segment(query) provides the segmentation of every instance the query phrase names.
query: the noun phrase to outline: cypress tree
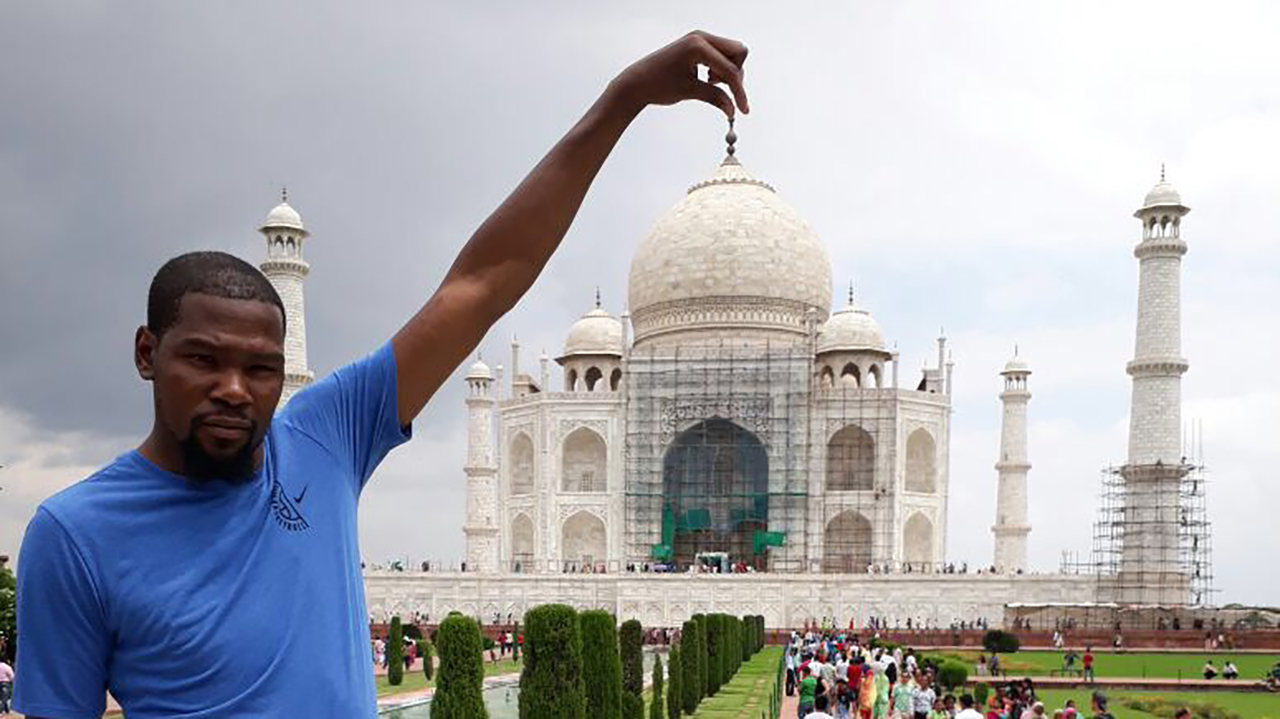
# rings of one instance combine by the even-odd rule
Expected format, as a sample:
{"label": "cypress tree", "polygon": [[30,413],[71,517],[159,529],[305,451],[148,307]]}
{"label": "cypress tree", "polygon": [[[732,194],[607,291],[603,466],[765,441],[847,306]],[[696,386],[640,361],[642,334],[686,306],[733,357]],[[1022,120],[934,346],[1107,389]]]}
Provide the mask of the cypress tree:
{"label": "cypress tree", "polygon": [[559,604],[537,606],[526,613],[524,622],[526,642],[524,649],[523,668],[520,680],[519,719],[585,719],[585,701],[582,670],[582,640],[577,612],[571,607]]}
{"label": "cypress tree", "polygon": [[434,675],[434,652],[432,643],[425,638],[418,640],[417,644],[419,648],[419,655],[422,659],[424,676],[427,681],[431,681]]}
{"label": "cypress tree", "polygon": [[387,653],[388,669],[388,685],[397,686],[401,684],[403,680],[404,663],[403,658],[403,627],[399,616],[393,616],[390,625]]}
{"label": "cypress tree", "polygon": [[682,713],[684,694],[683,686],[684,678],[684,672],[680,648],[677,644],[673,643],[670,649],[668,658],[667,715],[667,719],[678,719]]}
{"label": "cypress tree", "polygon": [[682,687],[684,712],[690,716],[694,713],[702,697],[701,680],[701,672],[699,666],[699,653],[705,650],[701,643],[699,623],[694,618],[684,622],[682,628],[681,651],[681,660],[683,676]]}
{"label": "cypress tree", "polygon": [[482,688],[484,672],[480,629],[474,620],[461,614],[451,614],[441,624],[436,636],[436,647],[440,656],[440,663],[436,690],[432,698],[431,713],[432,719],[489,719],[482,695]]}
{"label": "cypress tree", "polygon": [[743,662],[747,661],[756,653],[755,624],[753,615],[744,615],[741,619],[742,635],[743,639],[742,644],[743,653],[742,656]]}
{"label": "cypress tree", "polygon": [[622,623],[619,633],[622,671],[623,719],[643,719],[643,631],[640,621],[631,619]]}
{"label": "cypress tree", "polygon": [[663,688],[664,678],[662,661],[660,655],[655,655],[655,658],[652,675],[652,699],[649,712],[648,719],[665,719],[663,708]]}
{"label": "cypress tree", "polygon": [[706,632],[705,637],[707,660],[707,673],[706,696],[711,697],[717,693],[723,680],[722,652],[723,638],[721,631],[720,615],[712,613],[706,616],[703,622]]}
{"label": "cypress tree", "polygon": [[[622,673],[614,617],[604,610],[589,610],[581,613],[580,620],[582,639],[582,673],[586,699],[586,713],[593,719],[622,719]],[[642,701],[640,707],[643,714]]]}
{"label": "cypress tree", "polygon": [[696,614],[692,617],[698,624],[698,647],[696,659],[699,678],[698,689],[699,702],[704,698],[711,695],[710,686],[711,681],[710,672],[710,658],[709,627],[707,616],[703,614]]}

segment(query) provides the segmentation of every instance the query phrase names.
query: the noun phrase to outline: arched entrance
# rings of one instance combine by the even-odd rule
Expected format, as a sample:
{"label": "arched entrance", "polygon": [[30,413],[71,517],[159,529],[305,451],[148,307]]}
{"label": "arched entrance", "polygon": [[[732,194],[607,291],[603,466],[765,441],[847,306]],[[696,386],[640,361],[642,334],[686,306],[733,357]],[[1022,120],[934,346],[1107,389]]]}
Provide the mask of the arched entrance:
{"label": "arched entrance", "polygon": [[826,573],[866,573],[872,560],[872,524],[867,518],[855,510],[846,510],[835,517],[829,522],[824,533],[823,558],[822,571]]}
{"label": "arched entrance", "polygon": [[602,520],[589,512],[579,511],[567,519],[562,526],[561,543],[561,556],[565,563],[565,569],[572,571],[591,571],[606,562],[606,526]]}
{"label": "arched entrance", "polygon": [[903,553],[904,561],[911,566],[911,571],[928,571],[933,559],[932,553],[933,539],[933,524],[922,512],[915,512],[905,524],[903,531]]}
{"label": "arched entrance", "polygon": [[532,520],[525,514],[521,513],[514,518],[511,529],[512,563],[512,570],[518,572],[524,572],[531,571],[534,557],[534,528]]}
{"label": "arched entrance", "polygon": [[699,423],[678,435],[666,451],[663,462],[664,538],[671,537],[672,557],[679,567],[693,563],[699,552],[725,552],[732,563],[742,562],[761,568],[765,567],[766,549],[755,535],[768,529],[768,457],[766,449],[757,436],[727,419],[713,418]]}

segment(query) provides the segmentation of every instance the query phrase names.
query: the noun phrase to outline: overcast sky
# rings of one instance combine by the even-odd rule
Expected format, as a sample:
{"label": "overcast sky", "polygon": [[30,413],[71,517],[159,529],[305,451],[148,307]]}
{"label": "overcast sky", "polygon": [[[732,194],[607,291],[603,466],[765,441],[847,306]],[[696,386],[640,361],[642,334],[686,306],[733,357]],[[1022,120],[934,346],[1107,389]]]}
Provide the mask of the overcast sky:
{"label": "overcast sky", "polygon": [[[956,359],[948,556],[974,564],[990,562],[999,430],[998,372],[1017,342],[1031,365],[1031,559],[1039,570],[1055,569],[1063,549],[1088,554],[1101,468],[1125,459],[1137,268],[1131,251],[1141,232],[1131,215],[1165,164],[1192,213],[1183,224],[1190,250],[1184,261],[1184,418],[1202,421],[1220,601],[1280,604],[1280,575],[1258,571],[1280,548],[1273,526],[1280,503],[1280,391],[1274,379],[1280,355],[1280,224],[1273,215],[1280,192],[1280,8],[1268,3],[597,3],[348,3],[311,1],[286,3],[5,3],[0,9],[0,460],[0,553],[14,554],[37,503],[138,443],[150,427],[149,391],[130,363],[133,330],[143,321],[148,280],[162,261],[183,251],[217,247],[258,262],[265,250],[255,229],[285,184],[309,229],[307,299],[311,364],[321,375],[381,344],[426,299],[469,234],[624,65],[695,26],[742,39],[751,47],[747,78],[753,112],[739,123],[739,158],[799,210],[827,245],[838,289],[850,280],[902,353],[905,377],[915,377],[944,326]],[[559,254],[520,304],[482,343],[487,358],[509,364],[509,337],[519,334],[527,357],[558,350],[570,322],[590,307],[599,282],[607,310],[621,311],[630,256],[653,222],[722,157],[723,119],[708,107],[688,105],[645,112],[607,163]],[[457,560],[463,549],[465,414],[458,372],[416,422],[414,440],[386,461],[363,496],[361,538],[365,557]]]}

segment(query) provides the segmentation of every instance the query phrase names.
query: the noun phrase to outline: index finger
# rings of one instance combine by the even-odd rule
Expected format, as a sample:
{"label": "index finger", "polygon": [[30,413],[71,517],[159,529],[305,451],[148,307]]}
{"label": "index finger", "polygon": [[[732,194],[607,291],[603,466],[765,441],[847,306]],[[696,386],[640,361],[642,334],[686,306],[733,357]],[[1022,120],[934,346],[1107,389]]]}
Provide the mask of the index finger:
{"label": "index finger", "polygon": [[696,44],[699,51],[698,61],[708,66],[713,77],[717,80],[722,81],[728,85],[734,97],[736,106],[744,113],[750,112],[746,93],[742,83],[742,68],[730,60],[724,55],[709,41],[705,35],[699,35],[700,42]]}

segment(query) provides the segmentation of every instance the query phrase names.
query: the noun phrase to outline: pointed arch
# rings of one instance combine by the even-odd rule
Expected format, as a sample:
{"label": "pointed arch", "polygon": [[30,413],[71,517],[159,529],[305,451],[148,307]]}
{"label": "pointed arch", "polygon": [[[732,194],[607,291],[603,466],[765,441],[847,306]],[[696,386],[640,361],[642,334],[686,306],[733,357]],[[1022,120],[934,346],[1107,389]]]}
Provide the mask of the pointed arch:
{"label": "pointed arch", "polygon": [[534,523],[527,514],[522,512],[515,515],[511,524],[512,569],[517,572],[530,571],[534,558]]}
{"label": "pointed arch", "polygon": [[854,362],[850,362],[845,365],[841,371],[840,381],[841,385],[848,387],[860,387],[862,383],[861,378],[861,372],[858,366]]}
{"label": "pointed arch", "polygon": [[822,572],[827,573],[866,573],[872,561],[872,526],[870,520],[856,510],[845,510],[828,522],[824,534]]}
{"label": "pointed arch", "polygon": [[596,366],[589,367],[584,376],[585,385],[588,392],[596,391],[603,377],[602,371]]}
{"label": "pointed arch", "polygon": [[561,559],[575,568],[593,566],[606,561],[606,527],[605,522],[591,513],[584,510],[576,513],[566,519],[561,528]]}
{"label": "pointed arch", "polygon": [[607,486],[607,446],[603,438],[596,432],[586,427],[580,427],[566,436],[562,446],[561,469],[561,487],[564,492],[604,492]]}
{"label": "pointed arch", "polygon": [[909,435],[906,445],[906,468],[905,487],[907,491],[930,493],[936,492],[936,444],[931,433],[923,428],[918,428]]}
{"label": "pointed arch", "polygon": [[611,372],[610,379],[610,391],[618,391],[620,387],[622,379],[622,371],[620,368],[616,368]]}
{"label": "pointed arch", "polygon": [[826,490],[832,491],[871,490],[874,484],[875,446],[873,437],[864,428],[850,423],[833,434],[827,444],[826,473]]}
{"label": "pointed arch", "polygon": [[882,381],[882,366],[878,363],[872,365],[868,373],[868,379],[867,386],[879,389],[883,386]]}
{"label": "pointed arch", "polygon": [[903,557],[905,562],[911,565],[913,570],[920,571],[927,569],[933,560],[933,543],[934,529],[932,521],[922,512],[914,512],[903,526]]}
{"label": "pointed arch", "polygon": [[512,495],[532,494],[534,490],[534,449],[532,441],[526,433],[520,432],[512,439],[508,454],[510,465],[510,486]]}
{"label": "pointed arch", "polygon": [[573,392],[577,391],[578,379],[578,373],[576,369],[569,369],[566,374],[565,381],[565,392]]}

